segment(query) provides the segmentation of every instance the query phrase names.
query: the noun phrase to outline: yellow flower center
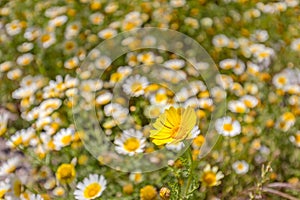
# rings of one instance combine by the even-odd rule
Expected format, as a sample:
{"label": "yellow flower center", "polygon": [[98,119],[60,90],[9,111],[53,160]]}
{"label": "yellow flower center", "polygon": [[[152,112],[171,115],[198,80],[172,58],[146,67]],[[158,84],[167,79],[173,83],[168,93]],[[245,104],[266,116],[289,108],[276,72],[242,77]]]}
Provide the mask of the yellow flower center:
{"label": "yellow flower center", "polygon": [[286,82],[286,78],[284,77],[280,77],[279,79],[278,77],[278,82],[281,84],[285,84]]}
{"label": "yellow flower center", "polygon": [[154,139],[151,141],[157,145],[158,145],[167,144],[165,143],[173,142],[175,143],[184,139],[185,139],[194,127],[196,123],[196,114],[194,110],[190,107],[186,109],[180,108],[176,108],[172,107],[167,110],[161,115],[159,117],[152,126],[157,130],[150,130],[151,135],[149,136]]}
{"label": "yellow flower center", "polygon": [[252,102],[248,100],[244,100],[244,104],[248,107],[252,107]]}
{"label": "yellow flower center", "polygon": [[208,172],[206,172],[203,176],[203,180],[208,186],[212,186],[216,184],[217,178],[216,179],[216,174],[210,171]]}
{"label": "yellow flower center", "polygon": [[13,143],[16,147],[17,146],[21,144],[22,142],[22,137],[21,136],[17,138]]}
{"label": "yellow flower center", "polygon": [[30,63],[30,59],[28,58],[24,58],[23,63],[23,65],[28,65]]}
{"label": "yellow flower center", "polygon": [[135,173],[134,180],[136,182],[140,182],[142,178],[142,174],[138,173],[136,175]]}
{"label": "yellow flower center", "polygon": [[143,88],[142,84],[140,82],[136,82],[132,84],[131,89],[133,92],[138,92],[142,90]]}
{"label": "yellow flower center", "polygon": [[41,38],[41,40],[43,43],[49,41],[51,37],[49,36],[51,35],[43,35]]}
{"label": "yellow flower center", "polygon": [[16,170],[16,166],[13,165],[11,166],[8,168],[7,168],[6,172],[8,173],[12,173]]}
{"label": "yellow flower center", "polygon": [[295,137],[295,139],[296,143],[300,143],[300,134],[297,134]]}
{"label": "yellow flower center", "polygon": [[259,55],[260,57],[265,58],[269,56],[270,55],[266,52],[261,52]]}
{"label": "yellow flower center", "polygon": [[134,138],[131,138],[127,139],[124,143],[124,147],[127,151],[132,152],[136,151],[139,147],[140,145],[140,143],[138,139]]}
{"label": "yellow flower center", "polygon": [[122,78],[123,77],[121,73],[115,72],[117,73],[112,74],[111,77],[111,81],[114,82],[119,82]]}
{"label": "yellow flower center", "polygon": [[164,94],[157,94],[155,97],[156,101],[159,102],[163,101],[168,97]]}
{"label": "yellow flower center", "polygon": [[197,146],[197,147],[201,147],[205,141],[205,138],[201,135],[198,136],[194,139],[193,144]]}
{"label": "yellow flower center", "polygon": [[0,198],[2,199],[6,193],[7,191],[7,189],[1,189],[0,192]]}
{"label": "yellow flower center", "polygon": [[244,169],[244,165],[240,163],[237,165],[237,169],[241,170]]}
{"label": "yellow flower center", "polygon": [[237,106],[236,108],[236,112],[241,113],[245,112],[245,108],[241,106]]}
{"label": "yellow flower center", "polygon": [[62,164],[58,169],[56,173],[56,175],[57,179],[63,183],[67,182],[71,182],[75,177],[76,176],[76,172],[74,166],[71,164]]}
{"label": "yellow flower center", "polygon": [[85,188],[84,193],[84,197],[87,198],[92,198],[97,196],[101,190],[101,186],[97,183],[93,183],[89,185]]}
{"label": "yellow flower center", "polygon": [[61,141],[64,145],[66,145],[70,144],[71,140],[72,140],[72,136],[70,135],[66,135],[68,136],[64,136]]}
{"label": "yellow flower center", "polygon": [[180,127],[181,126],[176,126],[172,128],[171,133],[171,137],[174,138],[175,138],[177,134]]}
{"label": "yellow flower center", "polygon": [[232,131],[233,129],[233,128],[232,124],[224,124],[223,127],[224,130],[227,131]]}

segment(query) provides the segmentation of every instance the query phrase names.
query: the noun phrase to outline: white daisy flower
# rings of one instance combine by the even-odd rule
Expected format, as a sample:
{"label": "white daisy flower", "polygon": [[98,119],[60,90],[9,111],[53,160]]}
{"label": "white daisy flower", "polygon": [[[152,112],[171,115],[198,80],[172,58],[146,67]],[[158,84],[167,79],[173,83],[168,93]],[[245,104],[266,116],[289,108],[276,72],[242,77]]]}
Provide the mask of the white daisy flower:
{"label": "white daisy flower", "polygon": [[64,66],[66,69],[73,69],[79,66],[79,59],[77,57],[73,57],[65,61]]}
{"label": "white daisy flower", "polygon": [[213,45],[218,48],[226,47],[229,43],[229,38],[223,34],[218,35],[214,36],[213,40],[212,41]]}
{"label": "white daisy flower", "polygon": [[298,39],[294,39],[291,44],[291,49],[295,51],[300,51],[300,38],[296,38]]}
{"label": "white daisy flower", "polygon": [[191,95],[189,94],[189,90],[186,88],[181,88],[181,90],[176,93],[175,96],[177,102],[183,102],[187,100]]}
{"label": "white daisy flower", "polygon": [[95,13],[91,15],[90,14],[89,20],[90,20],[92,24],[97,25],[99,25],[103,23],[104,19],[104,15],[100,13]]}
{"label": "white daisy flower", "polygon": [[225,59],[221,61],[220,61],[219,65],[221,69],[225,69],[226,70],[234,68],[237,63],[236,59]]}
{"label": "white daisy flower", "polygon": [[130,173],[129,178],[130,180],[137,184],[143,181],[144,180],[142,174],[142,173],[137,171],[137,172]]}
{"label": "white daisy flower", "polygon": [[23,200],[44,200],[44,198],[42,198],[42,196],[38,194],[30,194],[29,197],[26,197],[23,195],[22,194],[20,199]]}
{"label": "white daisy flower", "polygon": [[277,88],[282,88],[290,83],[288,75],[286,73],[282,72],[282,73],[275,74],[273,77],[272,82],[275,86]]}
{"label": "white daisy flower", "polygon": [[32,41],[39,37],[41,33],[40,29],[39,29],[35,27],[31,27],[27,28],[24,34],[24,38],[28,40],[28,41]]}
{"label": "white daisy flower", "polygon": [[224,74],[219,74],[217,75],[216,76],[216,83],[221,86],[221,87],[225,89],[229,89],[231,88],[233,84],[233,80],[232,77],[229,76]]}
{"label": "white daisy flower", "polygon": [[52,27],[57,27],[61,26],[67,22],[68,18],[66,15],[62,15],[62,16],[55,17],[55,18],[50,20],[49,22],[49,26]]}
{"label": "white daisy flower", "polygon": [[214,23],[212,19],[208,17],[205,17],[201,19],[201,25],[205,27],[211,27],[213,24]]}
{"label": "white daisy flower", "polygon": [[244,102],[239,100],[231,100],[230,102],[229,100],[228,107],[228,108],[231,112],[236,113],[245,113],[247,110],[247,108]]}
{"label": "white daisy flower", "polygon": [[163,90],[159,90],[157,93],[150,96],[150,103],[153,105],[166,105],[168,101],[168,97],[165,90],[161,89]]}
{"label": "white daisy flower", "polygon": [[246,95],[240,98],[242,99],[240,99],[248,108],[252,108],[256,107],[258,103],[258,99],[255,97],[250,95]]}
{"label": "white daisy flower", "polygon": [[191,98],[190,98],[184,102],[183,107],[188,107],[189,106],[193,108],[194,109],[198,108],[199,106],[199,99],[195,98],[197,97],[193,97]]}
{"label": "white daisy flower", "polygon": [[10,147],[11,148],[15,148],[20,145],[21,145],[23,140],[21,132],[17,131],[14,135],[10,136],[10,138],[6,143],[6,145]]}
{"label": "white daisy flower", "polygon": [[6,61],[0,64],[0,72],[5,72],[9,70],[9,68],[10,70],[13,65],[13,62],[9,61]]}
{"label": "white daisy flower", "polygon": [[121,154],[132,156],[138,153],[142,153],[143,152],[145,147],[145,143],[146,139],[143,136],[142,132],[134,130],[135,129],[128,129],[130,130],[125,130],[120,137],[116,138],[114,144],[115,142],[116,146],[115,148],[118,153]]}
{"label": "white daisy flower", "polygon": [[171,6],[175,8],[182,7],[186,4],[186,0],[171,0],[170,3]]}
{"label": "white daisy flower", "polygon": [[242,160],[243,161],[237,161],[232,164],[232,167],[237,174],[243,174],[247,173],[249,169],[249,165],[246,161]]}
{"label": "white daisy flower", "polygon": [[59,150],[64,147],[70,145],[74,137],[74,132],[75,132],[73,128],[66,128],[62,129],[54,136],[53,141],[56,150]]}
{"label": "white daisy flower", "polygon": [[33,49],[34,45],[33,43],[25,42],[23,43],[17,47],[17,49],[18,51],[24,53],[22,52],[27,52]]}
{"label": "white daisy flower", "polygon": [[39,118],[38,119],[36,122],[36,129],[39,130],[43,129],[45,126],[50,124],[51,122],[52,124],[53,119],[49,116],[47,116],[47,113],[42,113],[46,115]]}
{"label": "white daisy flower", "polygon": [[136,76],[132,76],[125,80],[125,82],[123,86],[123,89],[126,94],[136,97],[144,94],[144,90],[149,83],[146,77],[145,77],[138,75],[134,75]]}
{"label": "white daisy flower", "polygon": [[0,113],[0,136],[2,136],[7,130],[7,126],[9,118],[9,114],[6,112],[2,112],[4,113]]}
{"label": "white daisy flower", "polygon": [[104,91],[100,93],[96,98],[96,103],[99,105],[104,105],[110,102],[113,97],[113,94],[108,91]]}
{"label": "white daisy flower", "polygon": [[138,54],[137,59],[140,62],[144,64],[149,65],[153,64],[155,59],[155,56],[153,52],[144,52],[146,53],[142,53]]}
{"label": "white daisy flower", "polygon": [[232,137],[240,134],[241,132],[241,127],[240,123],[236,120],[233,120],[231,117],[227,116],[216,120],[215,127],[218,133],[224,136],[230,136]]}
{"label": "white daisy flower", "polygon": [[12,36],[16,35],[20,33],[22,29],[22,27],[20,23],[20,21],[16,20],[11,21],[13,22],[8,23],[5,25],[6,31],[8,34],[8,35]]}
{"label": "white daisy flower", "polygon": [[299,0],[285,0],[285,2],[287,5],[287,6],[291,7],[295,7],[299,4]]}
{"label": "white daisy flower", "polygon": [[85,200],[96,199],[96,198],[101,196],[106,187],[107,182],[104,176],[95,174],[90,174],[88,178],[87,176],[83,181],[78,183],[76,187],[76,189],[74,193],[75,199],[80,200]]}
{"label": "white daisy flower", "polygon": [[105,29],[99,32],[98,35],[101,39],[108,39],[113,37],[118,34],[117,33],[117,32],[116,30],[111,28],[106,28],[108,29]]}
{"label": "white daisy flower", "polygon": [[246,68],[245,63],[240,60],[237,60],[237,62],[235,66],[233,68],[233,72],[238,75],[242,75],[240,74],[244,73],[245,69]]}
{"label": "white daisy flower", "polygon": [[289,140],[298,147],[300,147],[300,130],[298,130],[295,134],[289,137]]}
{"label": "white daisy flower", "polygon": [[47,111],[47,113],[51,114],[51,113],[59,108],[62,104],[62,100],[57,98],[53,98],[51,99],[47,99],[42,102],[39,106],[41,110],[43,110]]}
{"label": "white daisy flower", "polygon": [[7,74],[7,78],[11,80],[15,80],[21,77],[23,73],[21,69],[17,68],[17,69],[10,70]]}
{"label": "white daisy flower", "polygon": [[254,34],[252,35],[253,39],[257,40],[259,42],[266,42],[264,41],[268,40],[269,36],[268,32],[265,30],[256,30]]}
{"label": "white daisy flower", "polygon": [[210,98],[202,98],[200,99],[199,100],[199,107],[203,109],[208,109],[212,107],[213,105],[213,100]]}
{"label": "white daisy flower", "polygon": [[164,63],[163,65],[167,68],[175,70],[178,70],[184,67],[185,65],[185,61],[181,59],[173,59],[169,60],[165,62]]}
{"label": "white daisy flower", "polygon": [[106,116],[111,116],[116,112],[122,109],[123,108],[120,104],[114,103],[109,103],[111,104],[107,104],[104,108],[104,112]]}
{"label": "white daisy flower", "polygon": [[107,56],[101,55],[103,56],[99,56],[99,58],[95,60],[95,62],[94,63],[96,68],[99,69],[100,69],[104,70],[110,66],[112,62],[111,58],[110,58]]}
{"label": "white daisy flower", "polygon": [[0,199],[4,199],[4,197],[8,191],[9,191],[11,187],[8,178],[7,180],[3,181],[0,182]]}
{"label": "white daisy flower", "polygon": [[159,105],[150,105],[146,107],[144,111],[144,114],[147,118],[154,119],[158,117],[159,117],[159,116],[163,111],[164,110],[163,106]]}
{"label": "white daisy flower", "polygon": [[45,34],[41,35],[40,40],[43,48],[47,48],[54,44],[56,42],[56,38],[54,33],[52,32],[50,33],[43,33]]}
{"label": "white daisy flower", "polygon": [[14,172],[15,172],[15,171],[21,162],[21,161],[18,157],[14,157],[9,159],[5,162],[1,164],[3,165],[0,166],[0,177],[2,176],[6,176]]}

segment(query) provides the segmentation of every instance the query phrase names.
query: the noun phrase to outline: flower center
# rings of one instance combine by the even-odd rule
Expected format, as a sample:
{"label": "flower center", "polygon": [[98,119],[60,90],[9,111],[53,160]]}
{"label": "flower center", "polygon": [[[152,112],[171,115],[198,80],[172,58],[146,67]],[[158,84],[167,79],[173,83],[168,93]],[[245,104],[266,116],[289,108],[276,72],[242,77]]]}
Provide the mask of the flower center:
{"label": "flower center", "polygon": [[172,128],[171,133],[171,137],[174,138],[175,138],[178,132],[179,128],[179,126],[176,126]]}
{"label": "flower center", "polygon": [[155,97],[155,98],[157,102],[161,102],[165,100],[166,99],[166,95],[164,94],[157,94]]}
{"label": "flower center", "polygon": [[244,100],[244,104],[248,107],[252,107],[252,102],[249,100]]}
{"label": "flower center", "polygon": [[244,166],[244,165],[240,163],[240,164],[237,165],[237,169],[242,170],[243,170]]}
{"label": "flower center", "polygon": [[203,179],[206,184],[210,186],[215,184],[216,182],[216,174],[212,172],[206,172],[204,175]]}
{"label": "flower center", "polygon": [[84,193],[84,197],[87,198],[92,198],[97,196],[101,190],[101,186],[97,183],[93,183],[89,185],[85,188]]}
{"label": "flower center", "polygon": [[131,89],[133,92],[138,92],[142,90],[143,88],[141,83],[137,82],[136,82],[132,84]]}
{"label": "flower center", "polygon": [[132,152],[136,151],[139,147],[140,145],[140,143],[138,139],[134,138],[131,138],[127,139],[124,143],[124,147],[127,151]]}
{"label": "flower center", "polygon": [[61,170],[60,175],[61,173],[61,178],[63,179],[67,179],[72,178],[72,169],[71,171],[70,167],[65,167]]}
{"label": "flower center", "polygon": [[16,166],[13,165],[11,166],[8,168],[7,168],[6,172],[8,173],[12,173],[16,170]]}
{"label": "flower center", "polygon": [[61,141],[64,145],[66,145],[70,144],[72,138],[71,135],[66,135],[68,136],[64,136]]}
{"label": "flower center", "polygon": [[237,106],[236,108],[236,112],[241,113],[243,113],[245,110],[245,108],[241,106]]}
{"label": "flower center", "polygon": [[6,193],[7,191],[7,189],[1,189],[0,192],[0,198],[2,199]]}
{"label": "flower center", "polygon": [[300,134],[297,134],[295,137],[295,139],[296,143],[300,143]]}
{"label": "flower center", "polygon": [[224,124],[223,127],[224,130],[227,131],[232,131],[233,129],[233,128],[232,124]]}
{"label": "flower center", "polygon": [[46,42],[50,40],[50,35],[43,35],[41,39],[42,42]]}
{"label": "flower center", "polygon": [[278,77],[278,82],[281,84],[285,84],[286,82],[286,78],[284,77],[280,77],[279,79]]}

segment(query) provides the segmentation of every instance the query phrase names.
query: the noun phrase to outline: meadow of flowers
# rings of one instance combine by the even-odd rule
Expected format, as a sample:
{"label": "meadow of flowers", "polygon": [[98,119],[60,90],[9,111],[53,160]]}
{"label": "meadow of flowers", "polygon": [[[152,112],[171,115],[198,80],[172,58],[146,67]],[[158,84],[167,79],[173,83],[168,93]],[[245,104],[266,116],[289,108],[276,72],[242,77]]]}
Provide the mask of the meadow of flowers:
{"label": "meadow of flowers", "polygon": [[103,199],[140,200],[213,200],[279,199],[300,200],[300,6],[299,0],[264,1],[254,0],[155,0],[151,1],[133,0],[1,0],[0,8],[0,199],[9,200],[73,200]]}

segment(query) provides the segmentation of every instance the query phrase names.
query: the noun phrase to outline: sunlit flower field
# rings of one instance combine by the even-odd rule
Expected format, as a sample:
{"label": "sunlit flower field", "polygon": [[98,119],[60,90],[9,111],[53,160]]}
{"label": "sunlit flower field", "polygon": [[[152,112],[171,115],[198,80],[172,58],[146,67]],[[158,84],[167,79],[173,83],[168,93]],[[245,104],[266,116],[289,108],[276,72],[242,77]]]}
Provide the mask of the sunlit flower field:
{"label": "sunlit flower field", "polygon": [[267,1],[249,0],[157,0],[150,1],[133,0],[1,0],[0,6],[0,200],[86,200],[92,199],[115,200],[246,200],[251,199],[300,200],[300,15],[300,0]]}

